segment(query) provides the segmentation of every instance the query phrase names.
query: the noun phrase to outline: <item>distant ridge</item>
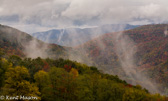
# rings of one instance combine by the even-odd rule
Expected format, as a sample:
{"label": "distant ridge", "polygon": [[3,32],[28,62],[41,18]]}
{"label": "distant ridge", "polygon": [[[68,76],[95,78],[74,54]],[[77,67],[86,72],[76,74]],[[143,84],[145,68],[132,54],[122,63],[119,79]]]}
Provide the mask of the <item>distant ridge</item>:
{"label": "distant ridge", "polygon": [[75,28],[59,29],[55,29],[43,32],[41,32],[33,33],[32,36],[36,37],[36,38],[45,42],[58,44],[59,45],[73,47],[71,46],[76,46],[84,43],[97,37],[106,33],[114,32],[116,31],[120,31],[124,30],[131,29],[138,27],[139,25],[120,24],[114,24],[110,25],[110,24],[108,25],[104,25],[99,27],[87,28],[82,29],[80,28]]}

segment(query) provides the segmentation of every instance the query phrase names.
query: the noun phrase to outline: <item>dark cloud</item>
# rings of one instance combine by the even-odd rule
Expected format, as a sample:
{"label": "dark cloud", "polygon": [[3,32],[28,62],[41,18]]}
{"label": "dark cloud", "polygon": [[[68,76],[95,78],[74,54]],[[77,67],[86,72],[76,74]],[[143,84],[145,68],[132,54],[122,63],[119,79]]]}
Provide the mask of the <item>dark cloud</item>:
{"label": "dark cloud", "polygon": [[8,21],[13,22],[18,22],[19,20],[19,16],[17,15],[12,15],[10,16],[0,16],[0,21],[7,21],[10,22]]}
{"label": "dark cloud", "polygon": [[[37,27],[41,27],[40,30],[43,27],[63,27],[78,26],[82,26],[86,25],[91,26],[106,24],[123,23],[144,24],[151,23],[159,23],[166,22],[168,17],[168,6],[166,5],[168,1],[164,0],[130,0],[0,0],[0,20],[2,24],[6,24],[18,27],[18,23],[20,25],[28,26],[26,25],[33,25],[33,26],[37,25]],[[22,29],[26,32],[28,30]],[[33,28],[31,32],[35,31]]]}

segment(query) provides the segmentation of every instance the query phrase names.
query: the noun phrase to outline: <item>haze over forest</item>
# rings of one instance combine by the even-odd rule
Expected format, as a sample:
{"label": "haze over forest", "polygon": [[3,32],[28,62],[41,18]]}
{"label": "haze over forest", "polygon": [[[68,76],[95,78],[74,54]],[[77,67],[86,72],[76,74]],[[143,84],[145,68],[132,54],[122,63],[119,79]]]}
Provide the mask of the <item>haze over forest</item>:
{"label": "haze over forest", "polygon": [[0,101],[1,99],[1,95],[6,95],[15,96],[19,94],[28,96],[33,95],[39,100],[50,101],[55,101],[55,99],[62,101],[74,101],[75,99],[78,101],[101,101],[105,99],[109,101],[168,101],[168,87],[168,35],[167,31],[168,29],[168,1],[164,0],[91,0],[0,0]]}

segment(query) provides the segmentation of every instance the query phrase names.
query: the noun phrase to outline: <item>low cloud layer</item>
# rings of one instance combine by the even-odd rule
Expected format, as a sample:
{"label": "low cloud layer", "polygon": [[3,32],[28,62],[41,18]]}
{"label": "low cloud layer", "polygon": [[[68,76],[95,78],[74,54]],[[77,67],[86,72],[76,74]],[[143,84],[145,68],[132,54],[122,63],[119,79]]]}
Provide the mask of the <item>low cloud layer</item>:
{"label": "low cloud layer", "polygon": [[[106,24],[126,23],[137,24],[160,23],[167,22],[168,14],[168,6],[166,5],[168,1],[164,0],[109,0],[0,0],[0,23],[10,25],[14,27],[18,28],[24,31],[32,33],[32,32],[41,31],[40,29],[44,28],[48,28],[52,27],[56,28],[60,28],[76,26],[96,26]],[[28,29],[26,26],[31,26],[32,25],[37,27],[33,27]],[[20,27],[21,25],[25,26],[26,27]]]}

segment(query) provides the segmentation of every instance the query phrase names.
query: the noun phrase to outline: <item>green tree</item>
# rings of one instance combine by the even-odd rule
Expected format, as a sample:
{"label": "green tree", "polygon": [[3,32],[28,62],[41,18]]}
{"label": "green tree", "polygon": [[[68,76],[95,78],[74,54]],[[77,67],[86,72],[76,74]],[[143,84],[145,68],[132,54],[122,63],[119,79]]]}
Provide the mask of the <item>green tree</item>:
{"label": "green tree", "polygon": [[111,80],[103,79],[99,79],[98,81],[98,85],[96,93],[97,97],[97,100],[101,101],[105,100],[103,101],[121,101],[124,93],[123,85],[118,83],[112,82]]}
{"label": "green tree", "polygon": [[4,84],[5,78],[5,73],[7,69],[12,67],[12,64],[8,62],[5,58],[1,58],[0,61],[0,90],[1,88]]}
{"label": "green tree", "polygon": [[48,95],[48,91],[47,90],[51,89],[49,88],[50,82],[48,73],[42,70],[41,70],[35,74],[34,77],[34,78],[36,82],[37,87],[38,85],[39,90],[41,93],[41,99],[44,100],[48,100],[48,96],[49,98],[51,97],[49,96]]}
{"label": "green tree", "polygon": [[132,88],[129,88],[129,90],[128,88],[123,96],[123,101],[145,101],[145,100],[147,97],[147,93],[144,91]]}
{"label": "green tree", "polygon": [[92,79],[90,75],[84,74],[86,75],[81,75],[78,77],[77,84],[78,84],[77,89],[75,92],[75,93],[77,97],[76,101],[95,101],[95,99],[93,95],[93,84]]}
{"label": "green tree", "polygon": [[9,57],[8,61],[14,65],[12,66],[19,66],[22,61],[22,60],[19,56],[13,55]]}
{"label": "green tree", "polygon": [[58,68],[54,67],[49,71],[49,74],[51,83],[52,93],[51,91],[53,98],[57,101],[57,100],[60,101],[72,101],[76,100],[76,98],[75,91],[77,86],[76,79],[75,79],[73,74],[71,73],[69,73],[62,68]]}

